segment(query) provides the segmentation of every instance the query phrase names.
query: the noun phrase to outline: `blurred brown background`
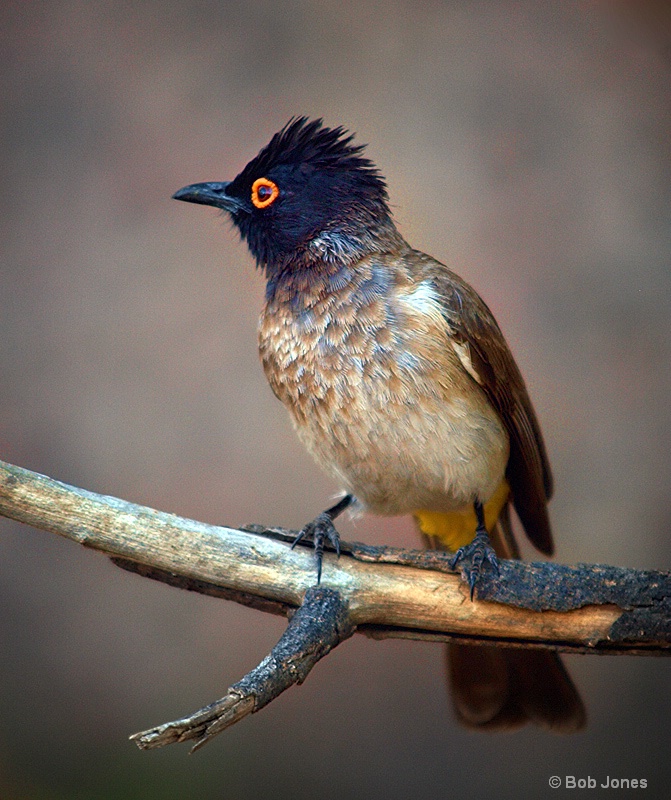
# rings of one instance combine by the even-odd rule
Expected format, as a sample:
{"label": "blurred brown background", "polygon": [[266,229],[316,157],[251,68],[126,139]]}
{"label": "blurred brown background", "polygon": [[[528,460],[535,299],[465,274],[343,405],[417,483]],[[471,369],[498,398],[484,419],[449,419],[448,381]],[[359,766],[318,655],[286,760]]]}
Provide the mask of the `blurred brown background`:
{"label": "blurred brown background", "polygon": [[[215,213],[171,201],[172,192],[191,181],[230,179],[292,114],[305,114],[353,129],[387,177],[399,227],[413,244],[450,263],[478,289],[495,312],[527,379],[547,437],[558,486],[552,510],[560,560],[669,568],[671,512],[671,47],[653,2],[640,19],[622,3],[345,1],[147,2],[4,2],[0,9],[2,144],[0,283],[0,457],[83,487],[218,524],[257,522],[298,527],[322,509],[337,489],[319,474],[298,443],[257,362],[255,326],[264,287],[245,249]],[[308,680],[189,759],[185,747],[140,754],[126,735],[195,709],[218,696],[264,656],[283,630],[283,620],[125,575],[103,558],[56,537],[2,520],[0,524],[0,799],[58,800],[101,798],[403,798],[559,796],[547,787],[550,775],[647,778],[647,797],[667,797],[671,672],[668,660],[572,657],[568,660],[589,705],[590,727],[583,735],[563,739],[532,730],[501,737],[475,736],[455,727],[445,694],[441,646],[351,639],[317,667]],[[407,520],[366,520],[340,526],[345,537],[409,546],[418,542]]]}

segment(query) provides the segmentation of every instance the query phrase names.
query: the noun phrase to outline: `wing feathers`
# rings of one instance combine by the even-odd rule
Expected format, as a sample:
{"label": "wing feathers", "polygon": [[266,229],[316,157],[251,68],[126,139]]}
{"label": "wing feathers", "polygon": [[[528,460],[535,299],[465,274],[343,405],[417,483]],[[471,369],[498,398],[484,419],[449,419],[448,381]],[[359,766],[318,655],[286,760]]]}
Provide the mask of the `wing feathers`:
{"label": "wing feathers", "polygon": [[457,275],[443,265],[422,255],[424,279],[430,279],[439,296],[450,328],[454,333],[453,346],[466,370],[482,387],[501,416],[510,437],[510,456],[506,475],[512,490],[514,506],[529,538],[544,553],[550,555],[553,549],[547,506],[552,492],[552,478],[542,434],[523,379],[503,336],[490,310],[476,292]]}

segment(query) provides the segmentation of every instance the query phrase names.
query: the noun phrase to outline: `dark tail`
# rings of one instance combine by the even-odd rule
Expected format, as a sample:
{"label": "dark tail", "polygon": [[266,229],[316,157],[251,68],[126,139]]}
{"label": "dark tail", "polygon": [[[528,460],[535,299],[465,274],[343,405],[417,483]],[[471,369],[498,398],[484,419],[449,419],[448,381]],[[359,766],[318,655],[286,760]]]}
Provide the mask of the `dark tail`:
{"label": "dark tail", "polygon": [[[484,731],[514,730],[528,723],[532,723],[557,733],[574,733],[583,728],[586,722],[586,712],[579,694],[558,654],[547,650],[481,645],[448,644],[447,649],[447,671],[454,708],[458,720],[469,729]],[[505,507],[490,537],[498,556],[504,558],[519,557],[510,526],[509,510]],[[426,537],[432,547],[441,545],[432,537]]]}
{"label": "dark tail", "polygon": [[485,731],[498,731],[513,730],[530,722],[557,733],[573,733],[583,728],[586,721],[586,713],[580,697],[558,654],[545,650],[518,649],[499,647],[450,644],[447,648],[447,670],[455,713],[459,721],[468,728]]}

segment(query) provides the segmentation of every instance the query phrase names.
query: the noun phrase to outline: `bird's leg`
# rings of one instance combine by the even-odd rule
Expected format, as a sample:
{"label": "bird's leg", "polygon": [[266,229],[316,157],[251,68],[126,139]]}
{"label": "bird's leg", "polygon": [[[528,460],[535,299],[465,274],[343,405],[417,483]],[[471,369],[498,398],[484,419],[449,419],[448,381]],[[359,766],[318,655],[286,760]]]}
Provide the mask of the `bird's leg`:
{"label": "bird's leg", "polygon": [[340,555],[340,538],[333,522],[340,514],[355,502],[355,497],[348,493],[337,504],[319,514],[316,518],[304,526],[295,539],[291,546],[292,550],[303,538],[311,538],[313,541],[318,570],[317,583],[321,580],[322,565],[325,541],[328,540],[334,548],[338,556]]}
{"label": "bird's leg", "polygon": [[499,573],[498,559],[491,543],[485,524],[484,510],[483,505],[479,500],[474,500],[474,509],[477,521],[476,534],[472,541],[458,550],[450,562],[450,566],[454,568],[462,561],[462,573],[469,583],[471,600],[473,600],[475,587],[484,561],[490,564],[497,574]]}

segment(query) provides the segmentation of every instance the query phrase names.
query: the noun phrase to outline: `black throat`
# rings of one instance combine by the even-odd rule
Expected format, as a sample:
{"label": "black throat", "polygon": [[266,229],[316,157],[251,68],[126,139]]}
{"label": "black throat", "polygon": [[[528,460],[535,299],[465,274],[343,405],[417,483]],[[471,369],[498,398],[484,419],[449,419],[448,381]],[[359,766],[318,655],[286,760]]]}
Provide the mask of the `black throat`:
{"label": "black throat", "polygon": [[397,251],[406,245],[389,215],[377,219],[367,228],[334,227],[319,234],[290,254],[257,265],[264,270],[267,279],[266,298],[271,300],[279,286],[296,292],[315,291],[322,287],[328,291],[357,270],[357,263],[371,256]]}

